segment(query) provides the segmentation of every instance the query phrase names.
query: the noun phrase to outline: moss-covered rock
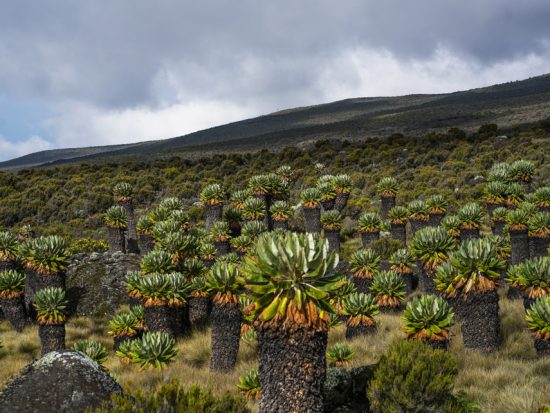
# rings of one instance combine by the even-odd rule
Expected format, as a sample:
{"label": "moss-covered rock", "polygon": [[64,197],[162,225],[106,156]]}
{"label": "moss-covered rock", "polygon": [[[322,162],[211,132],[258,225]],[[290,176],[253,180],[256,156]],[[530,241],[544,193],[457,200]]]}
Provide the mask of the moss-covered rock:
{"label": "moss-covered rock", "polygon": [[112,315],[119,306],[129,302],[124,283],[127,271],[135,271],[139,269],[140,258],[137,254],[107,253],[75,254],[67,271],[66,280],[67,296],[69,300],[71,312],[78,316],[84,316],[101,317],[107,315]]}

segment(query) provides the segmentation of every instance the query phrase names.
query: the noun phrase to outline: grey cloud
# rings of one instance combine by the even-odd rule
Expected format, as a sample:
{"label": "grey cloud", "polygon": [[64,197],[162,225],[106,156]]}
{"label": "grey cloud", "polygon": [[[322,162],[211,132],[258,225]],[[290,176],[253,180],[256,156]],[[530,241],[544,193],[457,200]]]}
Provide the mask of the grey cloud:
{"label": "grey cloud", "polygon": [[[343,0],[263,1],[259,0],[151,1],[136,0],[116,1],[59,1],[41,2],[22,0],[15,2],[5,1],[0,14],[0,92],[50,101],[80,101],[108,109],[147,105],[160,105],[172,101],[191,101],[199,96],[222,100],[231,99],[250,104],[268,98],[271,106],[281,107],[294,101],[301,103],[321,95],[314,78],[324,61],[336,58],[342,50],[352,48],[386,49],[400,59],[424,59],[440,45],[481,64],[490,64],[502,59],[534,53],[546,53],[545,45],[550,39],[550,4],[545,0],[522,2],[510,0],[430,0],[418,2],[390,0]],[[171,78],[169,83],[165,76],[167,72]]]}

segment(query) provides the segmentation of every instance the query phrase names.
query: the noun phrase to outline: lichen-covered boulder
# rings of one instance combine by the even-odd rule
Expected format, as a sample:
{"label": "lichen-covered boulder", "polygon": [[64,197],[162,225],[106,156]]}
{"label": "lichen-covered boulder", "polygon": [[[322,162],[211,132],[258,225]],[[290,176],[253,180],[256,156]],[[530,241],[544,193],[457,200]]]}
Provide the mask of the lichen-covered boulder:
{"label": "lichen-covered boulder", "polygon": [[69,413],[85,412],[88,408],[98,406],[103,401],[109,399],[112,394],[122,394],[122,389],[97,363],[80,353],[67,350],[50,352],[40,359],[28,365],[12,380],[0,394],[0,412],[23,413],[42,413],[46,412]]}
{"label": "lichen-covered boulder", "polygon": [[125,290],[125,279],[127,271],[135,271],[139,269],[140,257],[136,254],[124,254],[119,251],[114,253],[102,253],[80,254],[73,256],[66,273],[66,282],[67,296],[69,300],[71,313],[80,316],[104,317],[113,315],[120,305],[129,303],[129,298]]}

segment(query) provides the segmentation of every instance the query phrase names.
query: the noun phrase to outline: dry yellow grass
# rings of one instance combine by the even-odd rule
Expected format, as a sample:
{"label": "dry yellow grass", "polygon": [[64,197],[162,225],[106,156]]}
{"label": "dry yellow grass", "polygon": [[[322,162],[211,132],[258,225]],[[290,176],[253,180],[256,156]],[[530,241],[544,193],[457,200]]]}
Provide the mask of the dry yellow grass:
{"label": "dry yellow grass", "polygon": [[[523,319],[523,307],[521,302],[501,299],[501,321],[504,338],[501,350],[493,354],[483,354],[463,348],[459,325],[454,326],[450,352],[455,356],[461,367],[456,383],[456,390],[464,390],[476,400],[485,413],[524,413],[535,412],[542,403],[550,403],[550,360],[541,360],[537,358],[532,341]],[[122,365],[112,351],[104,366],[117,375],[121,384],[126,387],[147,387],[175,377],[186,385],[197,384],[211,389],[218,394],[228,391],[235,391],[239,376],[256,365],[255,347],[242,342],[236,370],[229,374],[213,374],[209,373],[210,335],[206,332],[178,342],[179,354],[170,367],[162,371],[151,370],[141,371],[135,365]],[[39,344],[36,327],[28,327],[24,332],[19,334],[13,331],[7,322],[0,322],[0,331],[3,347],[0,351],[0,381],[4,385],[10,376],[17,372],[39,354]],[[380,322],[378,332],[372,336],[359,338],[350,342],[355,354],[351,362],[352,367],[376,362],[394,339],[404,337],[401,328],[401,313],[395,314],[381,314],[378,318]],[[105,332],[105,323],[78,317],[67,324],[67,347],[71,346],[77,339],[86,338],[103,342],[110,350],[112,342]],[[329,345],[344,340],[345,326],[339,326],[330,332]],[[250,406],[255,412],[258,408],[251,401]]]}

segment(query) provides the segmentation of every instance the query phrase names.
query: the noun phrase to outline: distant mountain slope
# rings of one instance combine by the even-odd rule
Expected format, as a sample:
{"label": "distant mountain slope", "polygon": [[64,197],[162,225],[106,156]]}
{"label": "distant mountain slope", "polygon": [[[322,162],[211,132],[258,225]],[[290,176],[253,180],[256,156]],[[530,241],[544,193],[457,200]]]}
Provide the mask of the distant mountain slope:
{"label": "distant mountain slope", "polygon": [[496,123],[501,127],[530,123],[546,118],[550,112],[550,74],[529,79],[460,92],[432,95],[413,95],[394,97],[356,98],[313,106],[289,109],[258,117],[211,128],[175,138],[133,144],[43,151],[0,163],[0,169],[22,168],[48,164],[66,163],[108,158],[136,158],[185,154],[190,155],[208,152],[271,148],[328,138],[356,139],[371,136],[380,136],[395,132],[417,133],[454,127],[472,130],[485,123]]}

